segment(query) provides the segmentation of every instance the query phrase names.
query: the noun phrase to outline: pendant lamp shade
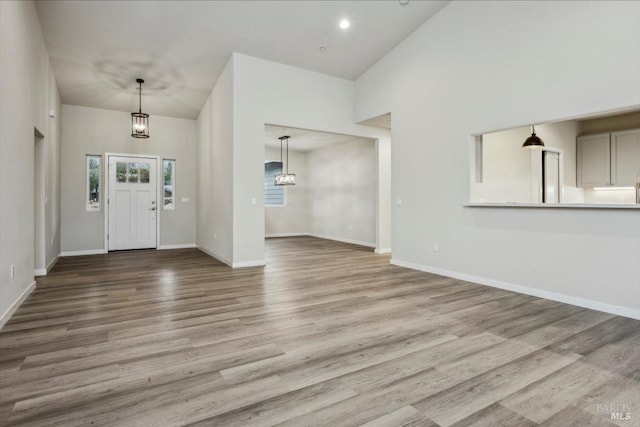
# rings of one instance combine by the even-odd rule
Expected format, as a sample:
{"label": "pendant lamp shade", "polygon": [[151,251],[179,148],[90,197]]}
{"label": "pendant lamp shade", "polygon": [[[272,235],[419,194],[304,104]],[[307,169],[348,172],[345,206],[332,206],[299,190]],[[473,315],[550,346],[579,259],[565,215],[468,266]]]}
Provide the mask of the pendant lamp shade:
{"label": "pendant lamp shade", "polygon": [[534,149],[543,148],[544,146],[544,142],[536,135],[534,126],[532,126],[532,134],[525,141],[522,146],[523,148]]}
{"label": "pendant lamp shade", "polygon": [[135,80],[139,85],[139,111],[131,113],[132,121],[132,131],[131,136],[135,138],[149,138],[149,115],[141,112],[141,86],[144,80],[139,78]]}
{"label": "pendant lamp shade", "polygon": [[290,174],[288,171],[289,160],[288,157],[288,141],[291,136],[283,136],[278,138],[281,144],[281,163],[283,163],[283,141],[286,145],[286,154],[285,172],[281,174],[275,176],[275,180],[274,184],[278,186],[289,185],[295,185],[295,174]]}

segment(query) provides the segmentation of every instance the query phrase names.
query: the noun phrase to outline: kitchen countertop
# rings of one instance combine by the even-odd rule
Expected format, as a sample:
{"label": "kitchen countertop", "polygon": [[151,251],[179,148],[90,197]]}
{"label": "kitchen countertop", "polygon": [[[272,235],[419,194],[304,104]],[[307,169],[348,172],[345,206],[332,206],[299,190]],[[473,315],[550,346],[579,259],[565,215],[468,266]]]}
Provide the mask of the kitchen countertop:
{"label": "kitchen countertop", "polygon": [[489,203],[472,202],[464,204],[465,207],[498,208],[540,208],[563,209],[635,209],[640,210],[640,204],[633,204],[629,203],[623,204],[597,204],[575,203],[548,204],[538,203],[520,203],[516,202],[506,203]]}

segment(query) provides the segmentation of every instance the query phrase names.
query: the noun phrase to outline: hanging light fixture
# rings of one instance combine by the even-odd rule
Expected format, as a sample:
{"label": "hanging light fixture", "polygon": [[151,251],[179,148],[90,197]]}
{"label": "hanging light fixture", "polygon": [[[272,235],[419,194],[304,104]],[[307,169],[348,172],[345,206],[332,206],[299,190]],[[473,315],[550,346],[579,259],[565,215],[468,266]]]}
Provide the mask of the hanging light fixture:
{"label": "hanging light fixture", "polygon": [[281,163],[283,163],[283,140],[286,145],[286,163],[283,164],[286,165],[285,171],[287,172],[275,176],[275,185],[295,185],[295,174],[289,174],[288,169],[289,162],[288,153],[288,141],[291,136],[282,136],[278,138],[281,144]]}
{"label": "hanging light fixture", "polygon": [[132,121],[132,131],[131,136],[135,138],[149,138],[149,115],[141,112],[141,94],[143,79],[138,78],[136,81],[139,85],[139,111],[131,113]]}
{"label": "hanging light fixture", "polygon": [[535,127],[536,126],[532,125],[532,134],[525,141],[522,146],[523,148],[534,149],[540,148],[544,147],[544,142],[536,135],[535,131]]}

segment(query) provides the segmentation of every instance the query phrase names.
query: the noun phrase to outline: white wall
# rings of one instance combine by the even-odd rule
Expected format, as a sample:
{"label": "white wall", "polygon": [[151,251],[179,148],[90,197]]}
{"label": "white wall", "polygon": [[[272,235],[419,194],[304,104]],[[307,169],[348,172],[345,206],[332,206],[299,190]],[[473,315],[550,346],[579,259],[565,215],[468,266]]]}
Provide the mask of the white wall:
{"label": "white wall", "polygon": [[[47,264],[54,260],[59,250],[59,182],[48,177],[55,177],[59,170],[59,114],[54,118],[48,118],[48,110],[59,105],[59,94],[50,70],[50,65],[37,14],[33,2],[0,2],[0,265],[0,327],[5,322],[34,286],[34,127],[43,135],[42,141],[46,155],[44,166],[48,203],[45,210],[44,223],[45,260]],[[10,278],[11,265],[15,266],[15,278]]]}
{"label": "white wall", "polygon": [[531,151],[522,148],[522,143],[530,134],[530,128],[526,127],[519,128],[485,134],[482,139],[483,157],[482,167],[483,177],[482,183],[477,184],[475,196],[472,195],[472,200],[484,202],[532,202],[531,187],[532,169],[531,158]]}
{"label": "white wall", "polygon": [[376,198],[377,202],[376,252],[383,253],[390,253],[392,250],[391,244],[392,226],[391,216],[392,212],[391,183],[392,178],[391,167],[391,152],[392,150],[390,138],[378,138],[375,144],[377,156],[377,176],[378,182]]}
{"label": "white wall", "polygon": [[[176,209],[172,211],[159,210],[160,222],[159,246],[195,244],[196,192],[195,160],[196,152],[196,122],[192,120],[155,116],[150,117],[150,139],[136,139],[131,137],[131,113],[68,105],[62,106],[62,233],[61,252],[99,251],[104,249],[104,218],[106,196],[104,192],[106,172],[104,153],[157,155],[163,158],[176,159],[176,180],[175,185]],[[86,154],[103,155],[102,168],[101,211],[86,212]],[[181,198],[189,198],[189,203],[182,203]]]}
{"label": "white wall", "polygon": [[[265,124],[284,125],[298,128],[374,138],[389,141],[388,130],[354,124],[354,82],[239,54],[233,54],[233,110],[234,114],[233,139],[233,222],[234,229],[233,246],[233,262],[238,265],[259,264],[264,262],[264,242],[263,173],[264,151],[263,137]],[[255,206],[251,202],[253,198],[257,199]]]}
{"label": "white wall", "polygon": [[[622,210],[464,208],[469,196],[470,135],[618,109],[640,105],[640,2],[483,2],[452,2],[356,80],[356,120],[369,119],[390,111],[393,117],[392,200],[403,199],[402,206],[393,206],[393,262],[491,284],[543,295],[640,317],[640,216],[637,211]],[[431,250],[437,241],[439,252]]]}
{"label": "white wall", "polygon": [[234,62],[233,56],[227,64],[197,119],[197,200],[197,245],[202,250],[229,264],[233,263],[233,186],[233,140],[234,94],[233,90],[234,80],[233,72]]}
{"label": "white wall", "polygon": [[[296,186],[284,186],[286,204],[282,207],[265,207],[265,237],[271,237],[310,234],[312,229],[311,214],[311,190],[313,183],[310,177],[307,160],[308,156],[307,152],[289,150],[290,172],[296,174]],[[265,147],[265,161],[280,161],[280,149]]]}
{"label": "white wall", "polygon": [[312,235],[376,247],[376,191],[377,187],[375,142],[369,140],[358,139],[308,152],[309,178],[312,183],[311,207]]}
{"label": "white wall", "polygon": [[45,207],[45,235],[46,263],[45,267],[49,269],[55,261],[60,253],[61,243],[61,133],[61,125],[62,105],[52,70],[50,68],[49,75],[49,111],[52,111],[55,116],[54,118],[49,118],[48,140],[45,140],[46,158],[45,192],[47,200]]}

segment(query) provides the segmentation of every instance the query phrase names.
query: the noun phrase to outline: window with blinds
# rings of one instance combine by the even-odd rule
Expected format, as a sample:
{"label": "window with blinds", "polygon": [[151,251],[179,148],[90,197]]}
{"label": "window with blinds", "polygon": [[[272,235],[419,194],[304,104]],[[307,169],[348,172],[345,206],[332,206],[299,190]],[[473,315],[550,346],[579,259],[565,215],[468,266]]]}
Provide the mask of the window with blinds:
{"label": "window with blinds", "polygon": [[279,161],[267,161],[265,164],[265,187],[264,202],[265,206],[285,206],[284,193],[284,186],[275,186],[275,176],[282,173],[283,163]]}

